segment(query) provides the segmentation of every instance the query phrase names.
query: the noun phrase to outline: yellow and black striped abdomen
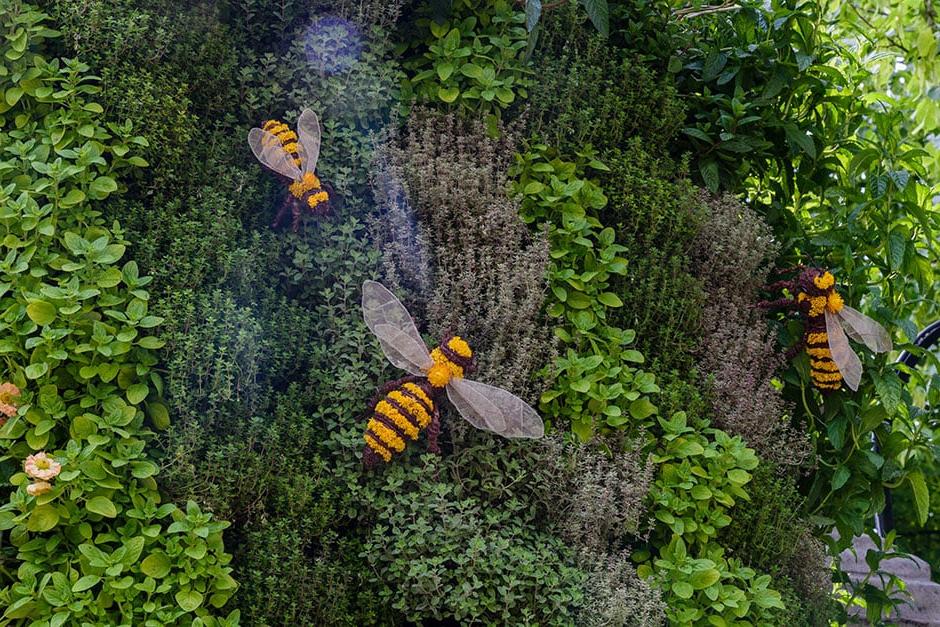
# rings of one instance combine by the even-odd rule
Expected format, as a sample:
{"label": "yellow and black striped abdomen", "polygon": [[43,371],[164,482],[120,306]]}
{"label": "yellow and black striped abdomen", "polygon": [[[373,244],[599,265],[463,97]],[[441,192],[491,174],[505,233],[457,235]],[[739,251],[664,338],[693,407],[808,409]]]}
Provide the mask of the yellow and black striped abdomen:
{"label": "yellow and black striped abdomen", "polygon": [[364,435],[366,446],[366,461],[380,459],[388,463],[394,454],[404,451],[408,440],[416,440],[420,432],[430,424],[434,411],[434,405],[431,392],[427,383],[422,381],[403,383],[390,391],[376,404]]}
{"label": "yellow and black striped abdomen", "polygon": [[301,161],[299,153],[298,138],[295,132],[291,130],[287,125],[277,120],[268,120],[263,124],[262,129],[272,134],[277,138],[285,152],[287,152],[293,160],[294,164],[300,167]]}
{"label": "yellow and black striped abdomen", "polygon": [[834,391],[840,389],[842,385],[842,376],[837,366],[833,360],[828,341],[828,336],[825,330],[810,330],[806,336],[806,350],[810,358],[811,377],[815,386],[819,389],[825,391]]}

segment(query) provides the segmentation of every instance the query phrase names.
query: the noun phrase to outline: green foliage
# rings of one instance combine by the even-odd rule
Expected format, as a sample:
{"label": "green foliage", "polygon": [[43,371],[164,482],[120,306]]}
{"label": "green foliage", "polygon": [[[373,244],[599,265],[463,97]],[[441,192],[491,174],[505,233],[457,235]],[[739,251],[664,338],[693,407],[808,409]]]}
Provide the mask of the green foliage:
{"label": "green foliage", "polygon": [[836,604],[831,597],[831,570],[821,542],[811,536],[804,517],[804,497],[800,495],[793,477],[781,474],[778,467],[768,463],[762,463],[754,469],[752,481],[748,485],[749,500],[746,506],[735,508],[732,523],[719,531],[719,541],[729,554],[746,561],[747,566],[772,575],[776,586],[783,596],[788,616],[782,623],[796,625],[814,625],[827,624],[837,616]]}
{"label": "green foliage", "polygon": [[571,421],[571,429],[585,442],[596,431],[622,427],[633,421],[646,419],[657,411],[647,396],[658,391],[653,375],[639,370],[633,365],[645,361],[641,353],[629,347],[635,339],[635,332],[610,325],[607,313],[623,305],[619,295],[607,289],[612,276],[625,274],[628,266],[620,255],[627,249],[614,242],[614,229],[604,227],[597,216],[608,200],[599,186],[588,178],[590,171],[605,171],[607,167],[595,158],[589,149],[579,153],[576,161],[566,161],[545,144],[534,144],[518,156],[512,170],[514,193],[522,194],[521,215],[526,222],[547,228],[551,251],[549,284],[553,297],[547,307],[547,315],[560,320],[555,332],[566,352],[554,364],[552,387],[542,395],[540,408],[549,419]]}
{"label": "green foliage", "polygon": [[[607,0],[579,0],[579,4],[582,5],[593,25],[602,36],[606,37],[609,33],[609,8]],[[529,31],[536,31],[543,9],[543,5],[541,0],[525,0],[526,26]],[[565,3],[552,3],[552,7],[556,8]]]}
{"label": "green foliage", "polygon": [[403,99],[407,102],[413,99],[420,103],[443,103],[462,109],[496,116],[515,101],[517,97],[525,98],[532,81],[526,59],[527,35],[525,27],[525,14],[514,10],[512,4],[506,0],[490,0],[481,6],[468,0],[457,0],[453,15],[441,23],[429,18],[418,19],[416,27],[423,34],[415,38],[419,42],[404,65],[411,75],[403,84]]}
{"label": "green foliage", "polygon": [[637,572],[643,577],[652,577],[664,592],[668,617],[675,625],[714,625],[713,617],[731,624],[740,624],[738,618],[764,625],[775,616],[774,609],[784,609],[779,593],[770,587],[770,575],[756,576],[755,570],[743,566],[738,559],[725,556],[725,550],[716,540],[719,530],[729,525],[732,520],[728,513],[738,499],[749,500],[744,487],[752,478],[748,471],[757,467],[758,461],[752,449],[747,448],[739,437],[732,438],[720,430],[688,426],[685,412],[677,412],[670,419],[658,418],[663,434],[651,460],[661,467],[650,493],[653,515],[661,524],[655,528],[651,543],[655,553],[639,552],[633,558],[644,563]]}
{"label": "green foliage", "polygon": [[379,602],[399,611],[406,620],[415,622],[449,619],[457,622],[480,621],[489,624],[571,624],[575,610],[583,603],[582,585],[584,574],[570,565],[570,550],[559,539],[536,530],[530,523],[531,512],[523,500],[511,499],[497,507],[463,492],[467,487],[428,480],[440,464],[430,455],[423,464],[408,468],[398,466],[369,488],[363,496],[379,520],[365,539],[362,550],[372,583],[380,587]]}
{"label": "green foliage", "polygon": [[583,42],[568,43],[559,50],[549,49],[536,51],[540,78],[532,87],[527,113],[530,118],[530,128],[546,142],[565,151],[577,151],[589,143],[606,163],[612,151],[623,150],[631,139],[641,138],[643,151],[655,156],[668,154],[677,133],[684,123],[685,109],[677,94],[671,75],[660,76],[647,65],[639,54],[612,47],[609,41],[599,37],[592,37]]}
{"label": "green foliage", "polygon": [[639,140],[633,140],[607,160],[611,170],[603,175],[603,183],[609,199],[604,221],[615,229],[617,242],[624,246],[629,272],[614,278],[611,288],[623,298],[625,306],[612,314],[613,324],[636,329],[639,347],[661,370],[679,369],[683,373],[693,368],[695,351],[699,348],[702,311],[705,299],[701,281],[692,274],[692,253],[703,218],[704,204],[696,189],[682,176],[683,170],[670,160],[647,152]]}
{"label": "green foliage", "polygon": [[[102,107],[91,99],[100,91],[79,61],[46,61],[39,44],[56,34],[43,26],[44,14],[17,3],[0,11],[0,22],[9,35],[0,50],[5,60],[0,77],[0,91],[5,93],[0,141],[5,156],[0,163],[0,205],[7,252],[2,269],[5,379],[12,379],[23,391],[19,412],[0,428],[1,461],[13,487],[0,510],[0,527],[19,564],[15,576],[6,575],[0,595],[7,620],[30,619],[60,625],[68,622],[237,625],[238,612],[218,620],[212,613],[223,606],[236,588],[221,539],[226,526],[191,502],[183,512],[170,503],[162,504],[154,478],[160,469],[145,449],[154,435],[145,424],[146,414],[164,421],[163,381],[154,368],[163,341],[152,333],[164,320],[148,313],[148,277],[141,276],[134,261],[119,265],[128,245],[117,222],[109,226],[92,204],[119,190],[116,174],[132,165],[146,164],[130,150],[147,142],[132,133],[132,125],[103,124]],[[14,470],[31,452],[45,449],[63,466],[51,492],[34,497],[27,494],[28,476]]]}
{"label": "green foliage", "polygon": [[716,193],[720,187],[736,189],[747,176],[760,176],[769,171],[783,178],[810,175],[817,159],[822,160],[833,127],[831,119],[811,114],[819,107],[840,108],[839,100],[852,97],[836,91],[847,86],[843,73],[827,63],[838,52],[826,36],[819,37],[819,9],[815,3],[796,0],[776,0],[766,8],[753,4],[713,20],[689,20],[689,46],[670,62],[671,69],[679,74],[680,89],[691,96],[689,125],[683,130],[699,158],[698,171],[706,187]]}

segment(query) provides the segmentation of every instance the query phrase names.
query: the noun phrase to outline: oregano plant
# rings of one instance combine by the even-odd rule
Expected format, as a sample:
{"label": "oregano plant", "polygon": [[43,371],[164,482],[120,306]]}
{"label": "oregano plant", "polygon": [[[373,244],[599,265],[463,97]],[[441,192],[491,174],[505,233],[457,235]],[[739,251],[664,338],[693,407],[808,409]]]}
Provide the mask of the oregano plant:
{"label": "oregano plant", "polygon": [[0,24],[7,35],[0,45],[0,308],[0,375],[6,385],[5,419],[0,430],[0,527],[0,605],[4,622],[54,626],[69,624],[155,625],[232,625],[238,622],[237,612],[221,619],[215,615],[236,589],[221,538],[226,525],[190,502],[184,510],[162,500],[155,478],[159,469],[147,449],[154,436],[151,426],[165,427],[169,415],[161,399],[163,384],[154,368],[162,341],[154,331],[163,320],[149,313],[148,277],[141,276],[135,262],[125,260],[128,243],[118,222],[108,224],[94,204],[119,190],[118,173],[147,164],[132,151],[146,142],[128,125],[104,124],[102,107],[93,100],[98,90],[87,66],[75,60],[48,60],[42,55],[41,42],[57,34],[43,25],[45,14],[15,1],[0,8]]}

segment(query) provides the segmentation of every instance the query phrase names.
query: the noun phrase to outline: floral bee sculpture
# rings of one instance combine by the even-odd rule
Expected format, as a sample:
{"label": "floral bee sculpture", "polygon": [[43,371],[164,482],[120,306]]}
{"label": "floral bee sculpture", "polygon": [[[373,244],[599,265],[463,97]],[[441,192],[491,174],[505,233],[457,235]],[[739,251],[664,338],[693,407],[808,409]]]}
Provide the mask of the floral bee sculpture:
{"label": "floral bee sculpture", "polygon": [[888,333],[880,324],[844,303],[843,299],[835,289],[835,277],[828,271],[811,267],[799,267],[800,273],[794,280],[777,282],[767,287],[773,291],[787,289],[793,297],[759,303],[763,308],[786,308],[798,311],[805,321],[804,337],[800,343],[790,349],[788,358],[804,347],[810,359],[811,375],[814,386],[827,394],[841,389],[843,382],[853,391],[857,391],[862,373],[862,363],[849,344],[848,338],[865,345],[875,353],[886,352],[892,350],[892,342]]}
{"label": "floral bee sculpture", "polygon": [[255,156],[262,164],[282,177],[288,186],[288,193],[272,225],[275,229],[282,223],[288,213],[292,213],[292,229],[297,232],[303,214],[323,215],[329,212],[335,193],[331,185],[318,177],[315,172],[320,150],[321,131],[317,116],[311,109],[305,109],[298,119],[296,132],[289,129],[287,125],[277,120],[267,120],[261,128],[252,128],[248,135],[249,144]]}
{"label": "floral bee sculpture", "polygon": [[464,376],[475,371],[475,359],[469,344],[460,336],[450,335],[429,352],[409,313],[397,298],[381,284],[367,280],[362,287],[362,305],[365,322],[378,339],[385,357],[395,366],[411,374],[405,377],[385,384],[379,391],[369,410],[371,415],[365,433],[364,461],[367,467],[391,460],[394,454],[403,452],[408,440],[416,440],[421,430],[428,429],[429,450],[439,454],[437,439],[440,429],[440,398],[444,391],[461,416],[474,426],[508,438],[541,438],[544,433],[544,425],[538,413],[521,399],[500,388],[469,380]]}

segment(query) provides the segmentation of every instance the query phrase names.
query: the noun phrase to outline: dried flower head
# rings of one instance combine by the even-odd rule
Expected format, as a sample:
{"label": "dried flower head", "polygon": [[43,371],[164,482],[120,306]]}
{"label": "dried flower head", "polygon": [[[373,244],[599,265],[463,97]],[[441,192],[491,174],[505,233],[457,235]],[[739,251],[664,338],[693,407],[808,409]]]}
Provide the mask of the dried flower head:
{"label": "dried flower head", "polygon": [[805,434],[798,433],[789,423],[790,407],[770,382],[784,362],[762,314],[752,306],[759,301],[759,291],[765,283],[778,247],[767,224],[753,210],[732,197],[710,198],[703,194],[702,201],[709,210],[697,237],[695,255],[698,274],[709,296],[703,312],[703,341],[698,352],[700,367],[712,380],[712,402],[716,417],[715,426],[744,438],[763,458],[785,466],[799,466],[810,460],[810,444]]}
{"label": "dried flower head", "polygon": [[38,481],[27,486],[27,493],[31,496],[38,496],[46,493],[52,491],[52,485],[45,481]]}
{"label": "dried flower head", "polygon": [[387,189],[377,189],[377,197],[388,199],[388,219],[377,234],[387,260],[386,284],[422,288],[411,301],[420,304],[411,313],[426,320],[432,337],[458,332],[471,342],[479,358],[478,379],[503,386],[531,402],[543,391],[532,374],[551,360],[554,347],[553,335],[542,317],[542,307],[547,289],[548,245],[544,234],[532,233],[519,216],[517,203],[507,196],[507,171],[517,147],[512,129],[503,129],[499,140],[490,139],[482,124],[469,123],[454,116],[419,111],[412,115],[400,144],[383,150],[382,175],[375,181]]}
{"label": "dried flower head", "polygon": [[45,481],[55,478],[61,471],[61,464],[50,457],[44,452],[40,452],[27,457],[24,463],[24,469],[27,475],[31,478]]}
{"label": "dried flower head", "polygon": [[[15,416],[17,412],[17,401],[21,393],[20,389],[11,382],[5,382],[0,385],[0,412],[7,417]],[[6,420],[0,417],[0,426]]]}

